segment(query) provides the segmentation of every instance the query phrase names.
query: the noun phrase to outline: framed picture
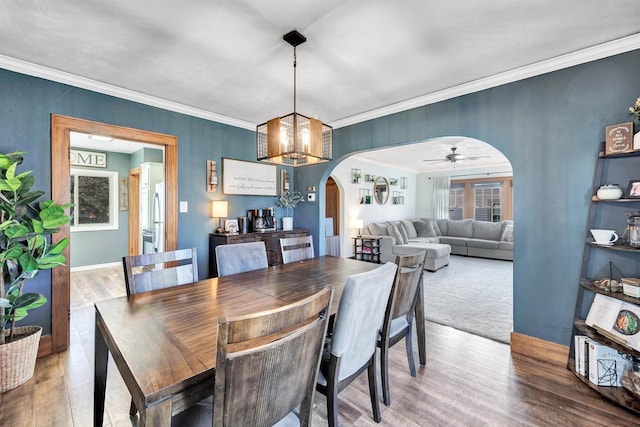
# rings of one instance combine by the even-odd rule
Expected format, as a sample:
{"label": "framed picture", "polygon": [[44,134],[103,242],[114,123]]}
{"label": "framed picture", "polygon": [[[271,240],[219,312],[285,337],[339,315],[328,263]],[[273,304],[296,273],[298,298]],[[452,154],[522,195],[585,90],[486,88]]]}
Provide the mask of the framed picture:
{"label": "framed picture", "polygon": [[225,220],[225,232],[232,234],[234,234],[238,233],[239,228],[238,227],[238,220],[236,219],[229,219]]}
{"label": "framed picture", "polygon": [[223,158],[222,168],[223,182],[223,194],[240,195],[269,196],[276,196],[277,188],[277,169],[276,165]]}
{"label": "framed picture", "polygon": [[605,155],[621,154],[633,151],[633,122],[627,122],[606,127],[605,151]]}
{"label": "framed picture", "polygon": [[626,198],[640,198],[640,179],[636,179],[629,182],[626,194]]}

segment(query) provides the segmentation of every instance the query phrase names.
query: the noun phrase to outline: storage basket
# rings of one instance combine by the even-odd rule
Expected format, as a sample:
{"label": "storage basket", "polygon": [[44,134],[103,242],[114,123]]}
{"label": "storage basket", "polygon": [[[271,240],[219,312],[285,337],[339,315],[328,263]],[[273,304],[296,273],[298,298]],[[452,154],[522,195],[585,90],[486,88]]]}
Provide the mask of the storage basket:
{"label": "storage basket", "polygon": [[39,326],[23,326],[14,328],[14,341],[0,345],[0,393],[13,389],[21,385],[27,381],[33,376],[42,328]]}

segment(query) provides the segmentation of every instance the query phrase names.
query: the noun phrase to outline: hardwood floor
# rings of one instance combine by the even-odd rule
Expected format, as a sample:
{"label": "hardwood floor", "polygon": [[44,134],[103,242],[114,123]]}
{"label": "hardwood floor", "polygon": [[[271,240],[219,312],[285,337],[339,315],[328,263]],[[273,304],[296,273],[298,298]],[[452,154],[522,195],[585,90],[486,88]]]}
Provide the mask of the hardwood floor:
{"label": "hardwood floor", "polygon": [[[604,401],[562,366],[554,365],[511,353],[510,346],[427,321],[427,366],[418,368],[417,378],[410,378],[403,344],[395,345],[390,352],[391,407],[382,406],[382,421],[379,425],[372,420],[366,375],[360,377],[339,395],[339,417],[342,426],[600,426],[640,426],[640,418],[621,408]],[[67,352],[38,359],[35,376],[24,385],[0,396],[0,426],[92,426],[94,310],[90,303],[71,308],[71,345]],[[107,386],[105,426],[136,426],[137,420],[128,417],[130,397],[115,365],[110,362]],[[313,425],[326,425],[325,398],[316,392]],[[92,281],[100,277],[94,273]]]}

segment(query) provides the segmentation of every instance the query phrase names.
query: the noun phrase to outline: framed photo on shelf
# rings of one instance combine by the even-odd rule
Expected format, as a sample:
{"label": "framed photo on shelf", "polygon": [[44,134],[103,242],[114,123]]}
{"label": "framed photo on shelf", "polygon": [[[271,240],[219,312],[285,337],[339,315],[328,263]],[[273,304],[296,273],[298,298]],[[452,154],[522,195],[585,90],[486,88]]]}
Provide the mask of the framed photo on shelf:
{"label": "framed photo on shelf", "polygon": [[625,197],[628,198],[640,198],[640,179],[630,180],[629,182],[627,190]]}
{"label": "framed photo on shelf", "polygon": [[234,234],[238,233],[239,228],[238,227],[238,220],[236,219],[229,219],[225,220],[225,232],[230,234]]}

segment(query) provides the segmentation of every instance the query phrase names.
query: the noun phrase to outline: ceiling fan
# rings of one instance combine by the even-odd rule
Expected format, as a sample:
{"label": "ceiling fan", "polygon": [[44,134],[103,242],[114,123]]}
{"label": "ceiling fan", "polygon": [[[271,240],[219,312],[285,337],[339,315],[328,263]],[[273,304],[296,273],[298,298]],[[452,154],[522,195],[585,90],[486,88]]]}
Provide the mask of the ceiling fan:
{"label": "ceiling fan", "polygon": [[451,153],[447,154],[444,158],[436,159],[423,159],[423,161],[436,162],[450,162],[452,163],[461,162],[465,160],[475,160],[484,158],[488,158],[491,156],[466,156],[462,154],[456,152],[457,147],[453,146],[455,147],[451,147]]}

